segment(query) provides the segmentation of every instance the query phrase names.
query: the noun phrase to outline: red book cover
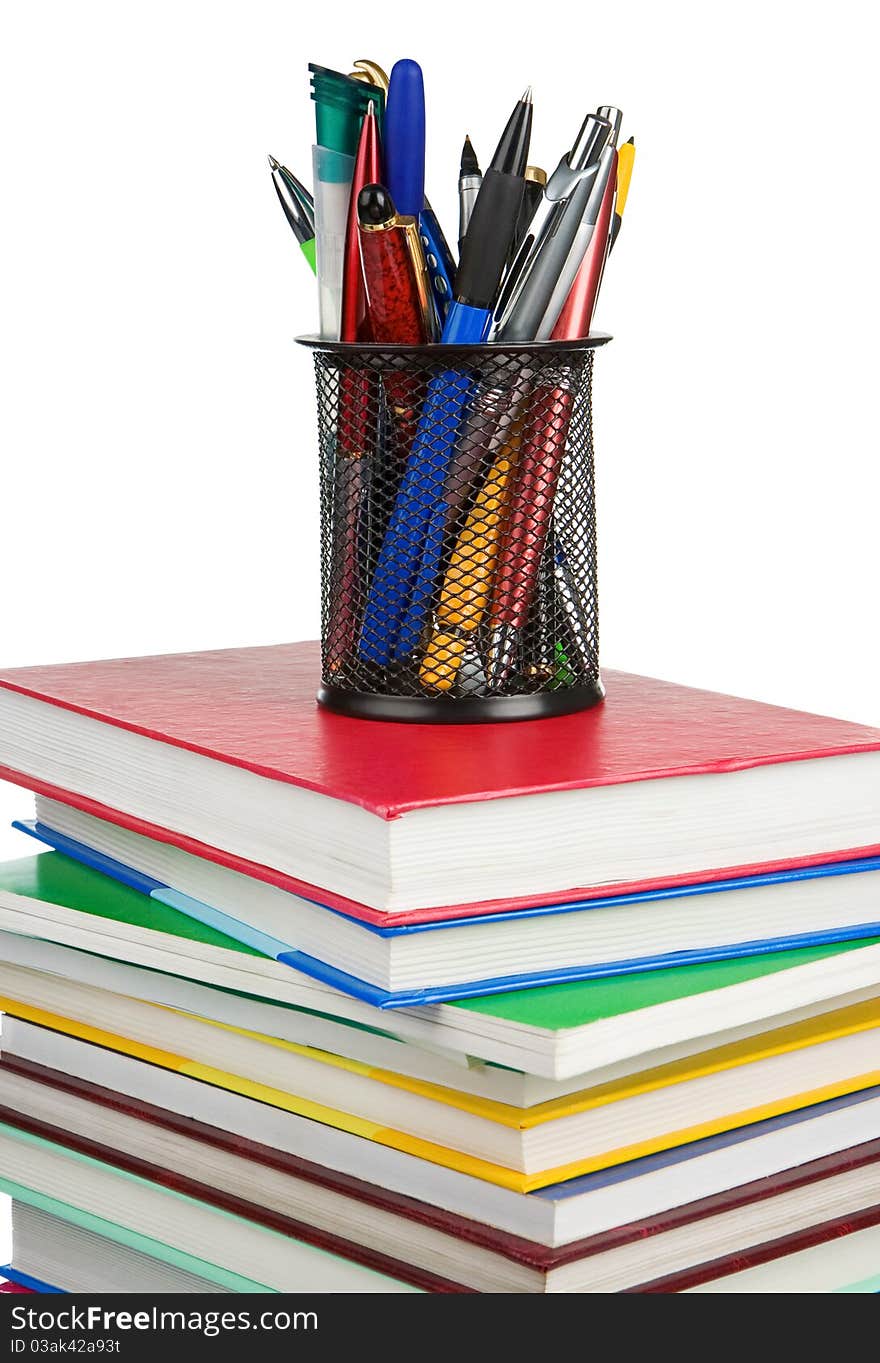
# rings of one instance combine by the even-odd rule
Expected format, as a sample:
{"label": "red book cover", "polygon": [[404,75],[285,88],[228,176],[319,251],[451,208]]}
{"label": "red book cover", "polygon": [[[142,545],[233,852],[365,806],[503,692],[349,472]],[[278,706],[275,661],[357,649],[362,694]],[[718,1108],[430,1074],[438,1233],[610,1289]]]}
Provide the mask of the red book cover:
{"label": "red book cover", "polygon": [[[571,716],[506,725],[432,726],[356,720],[324,711],[314,702],[320,669],[318,643],[295,644],[16,669],[0,674],[0,687],[222,762],[360,806],[388,821],[421,808],[688,775],[729,772],[773,764],[880,750],[880,730],[621,672],[604,671],[608,697],[599,707]],[[374,923],[387,924],[387,914],[117,810],[23,772],[0,766],[0,776],[100,817]],[[776,863],[718,868],[717,872],[670,877],[664,884],[677,885],[877,854],[872,845]],[[557,894],[415,910],[394,915],[399,925],[570,899],[573,891]],[[654,880],[591,889],[589,898],[658,887]]]}
{"label": "red book cover", "polygon": [[627,1290],[631,1293],[657,1294],[678,1293],[714,1280],[829,1242],[833,1240],[880,1224],[880,1204],[856,1213],[835,1219],[791,1234],[740,1253],[730,1255]]}
{"label": "red book cover", "polygon": [[0,1121],[8,1125],[200,1201],[234,1214],[254,1223],[428,1291],[436,1293],[460,1293],[474,1290],[405,1262],[394,1259],[367,1246],[360,1245],[250,1202],[231,1193],[153,1164],[0,1105]]}

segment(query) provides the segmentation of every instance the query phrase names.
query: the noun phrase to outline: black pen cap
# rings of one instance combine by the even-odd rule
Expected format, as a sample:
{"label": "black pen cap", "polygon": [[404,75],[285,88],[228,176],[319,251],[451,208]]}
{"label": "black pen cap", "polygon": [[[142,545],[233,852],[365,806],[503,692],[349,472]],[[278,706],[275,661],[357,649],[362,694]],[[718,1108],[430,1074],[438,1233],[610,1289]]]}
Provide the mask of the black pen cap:
{"label": "black pen cap", "polygon": [[396,217],[396,209],[390,193],[384,186],[377,184],[368,184],[359,191],[357,202],[358,219],[363,225],[376,227],[384,225]]}

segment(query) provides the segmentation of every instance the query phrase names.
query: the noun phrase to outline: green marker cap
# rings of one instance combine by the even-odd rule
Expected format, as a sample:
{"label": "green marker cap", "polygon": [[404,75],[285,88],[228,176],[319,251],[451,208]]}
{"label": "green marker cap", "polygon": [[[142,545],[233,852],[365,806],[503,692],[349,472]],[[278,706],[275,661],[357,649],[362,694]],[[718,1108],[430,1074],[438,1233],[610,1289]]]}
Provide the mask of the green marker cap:
{"label": "green marker cap", "polygon": [[361,125],[368,105],[373,103],[381,135],[384,110],[384,93],[380,88],[358,80],[336,71],[310,64],[311,82],[311,96],[316,105],[316,144],[352,157],[356,154]]}

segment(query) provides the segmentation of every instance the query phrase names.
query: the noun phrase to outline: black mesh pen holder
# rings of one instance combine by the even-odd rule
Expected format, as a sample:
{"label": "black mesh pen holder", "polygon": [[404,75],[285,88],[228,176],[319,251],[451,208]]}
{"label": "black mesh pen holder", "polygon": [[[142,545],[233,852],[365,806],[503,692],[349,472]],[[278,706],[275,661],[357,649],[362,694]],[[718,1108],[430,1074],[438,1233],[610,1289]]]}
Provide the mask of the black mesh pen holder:
{"label": "black mesh pen holder", "polygon": [[598,334],[582,342],[514,345],[387,347],[302,340],[313,349],[317,380],[322,542],[322,680],[317,700],[334,711],[364,718],[430,723],[498,722],[561,715],[592,706],[604,696],[599,670],[595,511],[591,395],[594,349],[611,338]]}

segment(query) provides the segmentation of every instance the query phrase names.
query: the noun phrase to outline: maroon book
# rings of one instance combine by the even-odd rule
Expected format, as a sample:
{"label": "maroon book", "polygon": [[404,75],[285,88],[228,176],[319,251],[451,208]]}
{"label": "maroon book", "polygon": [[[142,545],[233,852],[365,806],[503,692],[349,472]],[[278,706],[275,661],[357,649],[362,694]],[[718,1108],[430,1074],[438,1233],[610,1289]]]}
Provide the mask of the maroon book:
{"label": "maroon book", "polygon": [[644,1294],[677,1293],[703,1284],[816,1246],[880,1224],[880,1204],[793,1233],[744,1251],[731,1254],[627,1290]]}
{"label": "maroon book", "polygon": [[[3,1055],[0,1068],[270,1168],[465,1241],[541,1274],[725,1213],[736,1210],[855,1169],[880,1163],[880,1138],[650,1217],[611,1229],[561,1247],[550,1248],[216,1128],[14,1056]],[[473,1291],[463,1283],[454,1283],[244,1200],[224,1190],[209,1186],[12,1110],[0,1107],[0,1120],[204,1201],[435,1292]],[[790,1238],[799,1249],[823,1237],[823,1226],[683,1271],[628,1291],[673,1292],[792,1251],[787,1245]],[[845,1219],[853,1230],[857,1219],[874,1213],[872,1208]]]}

